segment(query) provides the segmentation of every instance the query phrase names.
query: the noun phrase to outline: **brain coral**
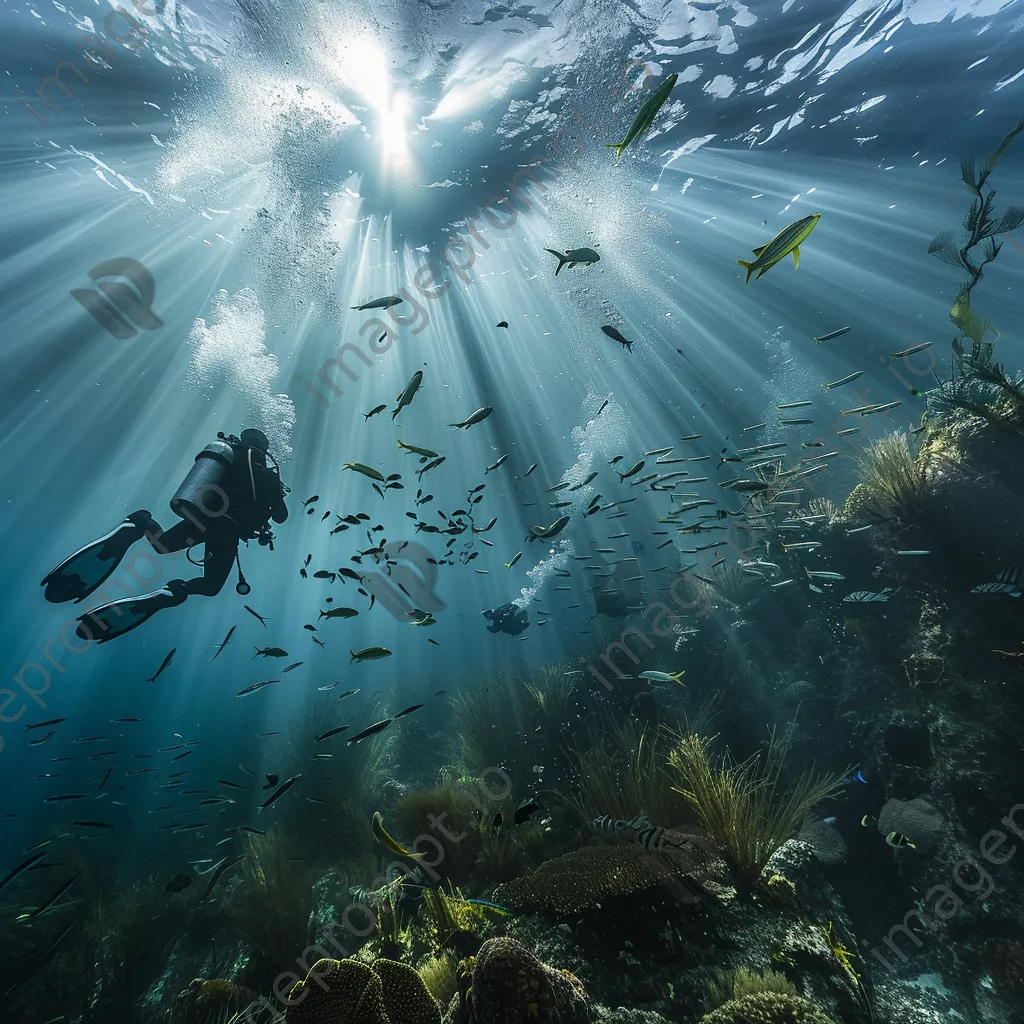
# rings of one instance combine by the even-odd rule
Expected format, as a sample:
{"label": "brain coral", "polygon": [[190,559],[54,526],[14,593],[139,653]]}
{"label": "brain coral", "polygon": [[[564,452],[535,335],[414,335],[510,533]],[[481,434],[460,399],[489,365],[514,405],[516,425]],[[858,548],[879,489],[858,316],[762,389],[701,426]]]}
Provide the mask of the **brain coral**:
{"label": "brain coral", "polygon": [[798,996],[772,992],[761,992],[730,1001],[700,1019],[700,1024],[834,1024],[832,1018],[814,1008],[810,1002]]}
{"label": "brain coral", "polygon": [[417,972],[405,964],[385,959],[377,959],[371,967],[353,959],[339,960],[322,959],[313,966],[305,980],[297,984],[290,993],[291,1005],[286,1014],[287,1024],[442,1024],[439,1008]]}
{"label": "brain coral", "polygon": [[522,944],[508,937],[498,937],[484,943],[477,956],[472,978],[471,1011],[474,1024],[521,1024],[525,1021],[535,1021],[539,1024],[583,1024],[587,1019],[586,997],[581,983],[569,973],[552,968],[542,962]]}
{"label": "brain coral", "polygon": [[289,995],[290,1006],[286,1014],[287,1024],[390,1024],[385,1009],[381,979],[371,968],[353,959],[339,960],[322,959],[312,967],[306,979],[295,986]]}
{"label": "brain coral", "polygon": [[438,1006],[418,972],[407,964],[385,959],[377,959],[371,967],[381,980],[384,1004],[391,1024],[441,1024],[441,1016]]}
{"label": "brain coral", "polygon": [[498,886],[493,897],[497,902],[521,911],[544,911],[570,916],[592,907],[609,897],[634,894],[663,887],[680,902],[693,903],[700,899],[699,870],[713,859],[710,850],[695,841],[686,840],[686,846],[679,850],[672,849],[653,854],[634,844],[585,847],[546,862],[529,875]]}

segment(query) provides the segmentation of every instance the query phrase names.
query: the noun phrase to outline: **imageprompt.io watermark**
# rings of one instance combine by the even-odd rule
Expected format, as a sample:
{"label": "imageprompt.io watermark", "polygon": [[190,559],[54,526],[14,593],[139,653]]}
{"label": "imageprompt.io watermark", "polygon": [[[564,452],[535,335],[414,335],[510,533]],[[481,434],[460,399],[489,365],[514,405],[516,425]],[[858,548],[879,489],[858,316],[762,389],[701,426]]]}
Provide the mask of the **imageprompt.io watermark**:
{"label": "imageprompt.io watermark", "polygon": [[74,288],[70,293],[110,335],[119,339],[128,339],[136,336],[140,330],[155,330],[163,326],[163,322],[152,308],[155,297],[155,281],[148,269],[139,261],[126,257],[117,257],[102,262],[89,271],[88,276],[97,284],[95,289]]}
{"label": "imageprompt.io watermark", "polygon": [[[148,29],[119,4],[103,19],[103,28],[106,36],[128,51],[136,51],[142,48],[148,36]],[[76,99],[75,94],[61,78],[63,73],[72,72],[84,86],[90,83],[90,77],[72,60],[63,60],[56,65],[52,74],[45,77],[35,89],[35,98],[53,114],[60,114],[61,109],[47,94],[47,87],[57,87],[68,101]],[[110,70],[119,62],[114,48],[95,32],[86,36],[75,46],[75,50],[85,61],[93,74]],[[162,14],[166,0],[153,0],[152,5],[143,0],[132,0],[132,5],[138,13],[150,17]],[[39,123],[46,125],[48,121],[38,108],[36,102],[26,99],[21,89],[16,89],[14,94],[21,104]],[[122,34],[124,27],[117,19],[121,18],[128,27],[127,35]]]}

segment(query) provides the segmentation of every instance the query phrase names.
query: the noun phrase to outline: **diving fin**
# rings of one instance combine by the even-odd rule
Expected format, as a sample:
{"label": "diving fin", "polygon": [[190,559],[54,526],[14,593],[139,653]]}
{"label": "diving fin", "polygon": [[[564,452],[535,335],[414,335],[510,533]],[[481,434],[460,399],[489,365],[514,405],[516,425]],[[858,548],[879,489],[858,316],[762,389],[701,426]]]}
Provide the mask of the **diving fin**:
{"label": "diving fin", "polygon": [[157,611],[184,603],[188,596],[187,585],[183,579],[169,580],[166,586],[156,591],[133,598],[127,598],[105,604],[81,615],[77,621],[76,635],[84,640],[95,640],[99,643],[105,642],[124,634],[142,624]]}
{"label": "diving fin", "polygon": [[68,601],[81,602],[102,585],[114,571],[132,544],[144,536],[147,529],[154,528],[159,532],[159,527],[145,509],[130,514],[117,528],[77,551],[62,562],[43,579],[40,585],[45,587],[44,596],[49,603],[62,603]]}

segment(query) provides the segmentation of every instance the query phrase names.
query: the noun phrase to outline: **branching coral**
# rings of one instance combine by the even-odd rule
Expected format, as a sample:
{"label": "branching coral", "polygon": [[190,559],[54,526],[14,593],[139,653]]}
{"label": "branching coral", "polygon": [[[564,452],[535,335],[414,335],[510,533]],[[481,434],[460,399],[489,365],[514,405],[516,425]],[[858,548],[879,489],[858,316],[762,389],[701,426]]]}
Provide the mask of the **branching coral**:
{"label": "branching coral", "polygon": [[692,733],[680,737],[669,754],[669,763],[676,775],[677,789],[690,803],[708,834],[720,844],[739,880],[749,886],[755,883],[768,859],[785,841],[797,834],[806,815],[815,805],[841,788],[842,775],[817,775],[811,770],[803,772],[787,787],[783,779],[786,746],[772,738],[764,757],[757,755],[738,763],[727,754],[717,758],[712,752],[712,740]]}

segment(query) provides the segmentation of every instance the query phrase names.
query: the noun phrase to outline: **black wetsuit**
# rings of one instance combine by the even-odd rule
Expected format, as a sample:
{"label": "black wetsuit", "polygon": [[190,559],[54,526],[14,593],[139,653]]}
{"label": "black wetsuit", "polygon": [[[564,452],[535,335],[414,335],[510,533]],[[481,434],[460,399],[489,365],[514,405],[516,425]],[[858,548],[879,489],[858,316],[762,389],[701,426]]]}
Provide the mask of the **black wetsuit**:
{"label": "black wetsuit", "polygon": [[489,619],[488,630],[493,633],[504,632],[512,636],[518,636],[529,627],[529,617],[526,611],[511,603],[508,603],[496,609],[485,610],[482,614]]}
{"label": "black wetsuit", "polygon": [[[184,519],[165,532],[151,515],[143,527],[154,550],[163,554],[184,550],[200,543],[204,544],[203,575],[185,581],[188,593],[214,597],[219,593],[230,574],[235,561],[239,541],[255,539],[271,519],[279,525],[287,520],[288,512],[284,502],[284,490],[279,475],[267,466],[264,452],[236,444],[231,476],[225,489],[228,501],[225,514],[197,519]],[[252,474],[250,478],[249,452],[252,456]]]}

